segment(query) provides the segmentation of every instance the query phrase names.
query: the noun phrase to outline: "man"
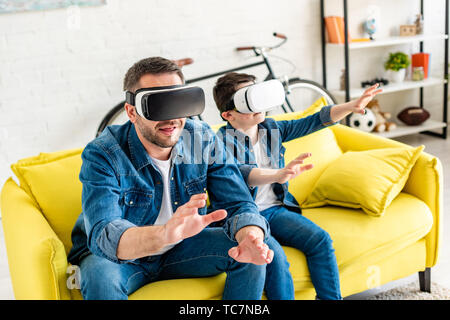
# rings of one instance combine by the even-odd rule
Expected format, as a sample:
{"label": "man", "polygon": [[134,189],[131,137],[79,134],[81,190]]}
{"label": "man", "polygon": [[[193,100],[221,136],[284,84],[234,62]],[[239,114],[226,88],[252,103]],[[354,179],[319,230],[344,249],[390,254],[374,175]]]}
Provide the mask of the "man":
{"label": "man", "polygon": [[353,112],[364,113],[364,109],[368,102],[377,94],[381,92],[377,85],[367,89],[360,98],[343,104],[326,106],[317,113],[304,118],[287,121],[276,121],[270,118],[265,118],[265,112],[255,112],[243,113],[237,110],[231,102],[235,93],[240,89],[255,85],[256,77],[248,74],[232,72],[225,75],[218,79],[213,91],[215,102],[222,118],[227,121],[227,125],[219,129],[218,135],[228,150],[232,152],[251,193],[261,213],[269,223],[272,235],[280,244],[298,249],[305,254],[312,282],[317,294],[316,298],[324,300],[342,300],[340,286],[339,271],[331,239],[328,233],[310,220],[301,215],[301,209],[293,196],[288,190],[288,181],[296,177],[304,171],[312,169],[312,164],[300,166],[311,153],[303,153],[285,166],[284,159],[285,150],[282,143],[307,135],[327,127],[333,125]]}
{"label": "man", "polygon": [[[147,283],[159,280],[180,278],[213,276],[223,272],[228,273],[222,299],[260,299],[265,285],[274,286],[274,295],[284,291],[284,283],[291,284],[287,260],[280,245],[270,236],[267,221],[260,216],[237,166],[223,161],[211,161],[212,156],[216,160],[224,160],[226,155],[220,141],[206,124],[184,118],[174,118],[162,121],[149,120],[137,112],[136,106],[126,102],[125,108],[130,121],[120,126],[110,126],[97,138],[88,144],[82,154],[83,162],[79,178],[83,184],[82,199],[82,211],[72,232],[73,247],[69,254],[69,262],[81,266],[81,291],[84,299],[127,299],[130,294]],[[129,69],[124,80],[124,89],[132,93],[143,88],[154,88],[183,85],[184,78],[178,66],[169,60],[158,57],[142,59]],[[201,146],[202,153],[206,158],[200,163],[192,163],[192,141]],[[213,212],[206,214],[206,192],[207,187]],[[222,226],[205,227],[226,218]]]}

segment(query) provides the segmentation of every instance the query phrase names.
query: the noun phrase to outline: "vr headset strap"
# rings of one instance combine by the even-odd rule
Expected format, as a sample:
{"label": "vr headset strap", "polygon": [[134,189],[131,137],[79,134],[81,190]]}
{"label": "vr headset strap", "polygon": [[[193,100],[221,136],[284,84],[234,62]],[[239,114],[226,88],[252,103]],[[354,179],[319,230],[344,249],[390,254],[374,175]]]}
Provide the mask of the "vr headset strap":
{"label": "vr headset strap", "polygon": [[142,88],[137,90],[136,93],[133,93],[129,91],[126,91],[126,102],[130,104],[131,105],[135,106],[135,98],[137,93],[141,91],[150,90],[154,91],[166,89],[179,88],[183,87],[183,85],[172,85],[168,86],[163,86],[147,88]]}
{"label": "vr headset strap", "polygon": [[126,91],[126,102],[131,105],[134,106],[135,106],[135,94],[129,91]]}

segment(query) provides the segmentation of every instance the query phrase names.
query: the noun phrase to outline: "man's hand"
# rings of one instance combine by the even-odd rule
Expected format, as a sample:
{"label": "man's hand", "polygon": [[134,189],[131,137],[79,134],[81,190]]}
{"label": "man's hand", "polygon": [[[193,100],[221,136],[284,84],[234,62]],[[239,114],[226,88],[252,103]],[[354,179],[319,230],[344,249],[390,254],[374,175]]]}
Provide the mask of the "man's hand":
{"label": "man's hand", "polygon": [[309,164],[302,166],[300,166],[306,158],[310,157],[312,153],[302,153],[297,157],[293,160],[288,163],[284,168],[280,169],[278,169],[277,178],[277,183],[281,184],[285,183],[290,180],[293,179],[303,172],[309,170],[313,168],[313,164]]}
{"label": "man's hand", "polygon": [[239,262],[244,263],[252,263],[257,265],[261,265],[271,263],[273,259],[274,253],[263,241],[264,233],[260,227],[254,226],[248,226],[243,228],[238,231],[235,237],[239,244],[235,247],[231,248],[228,253],[232,258]]}
{"label": "man's hand", "polygon": [[170,220],[168,221],[164,227],[164,239],[166,244],[173,244],[185,239],[193,236],[199,233],[208,225],[213,222],[223,220],[227,214],[226,210],[217,210],[206,215],[198,215],[198,209],[204,207],[206,203],[207,196],[204,192],[203,194],[197,194],[192,196],[188,202],[178,208]]}

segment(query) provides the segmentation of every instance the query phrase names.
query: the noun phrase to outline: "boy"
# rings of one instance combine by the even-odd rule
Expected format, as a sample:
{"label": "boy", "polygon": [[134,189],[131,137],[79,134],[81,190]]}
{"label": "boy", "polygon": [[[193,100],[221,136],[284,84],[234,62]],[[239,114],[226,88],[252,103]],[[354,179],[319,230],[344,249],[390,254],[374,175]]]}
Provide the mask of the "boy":
{"label": "boy", "polygon": [[284,148],[281,143],[301,137],[336,123],[351,113],[365,113],[364,108],[375,95],[381,92],[377,84],[367,89],[359,99],[342,104],[322,107],[321,111],[302,119],[287,121],[278,121],[268,118],[262,113],[241,113],[231,107],[230,101],[237,90],[255,83],[256,78],[252,75],[236,73],[229,73],[218,79],[213,91],[215,101],[223,119],[227,121],[227,125],[221,128],[217,133],[224,141],[225,148],[232,152],[248,185],[260,212],[268,221],[273,237],[282,245],[293,247],[301,251],[305,254],[312,282],[315,288],[317,299],[342,299],[340,290],[339,273],[331,238],[326,231],[308,219],[301,215],[301,210],[296,200],[288,191],[288,180],[294,178],[304,171],[312,168],[312,164],[300,166],[311,153],[303,153],[284,167]]}

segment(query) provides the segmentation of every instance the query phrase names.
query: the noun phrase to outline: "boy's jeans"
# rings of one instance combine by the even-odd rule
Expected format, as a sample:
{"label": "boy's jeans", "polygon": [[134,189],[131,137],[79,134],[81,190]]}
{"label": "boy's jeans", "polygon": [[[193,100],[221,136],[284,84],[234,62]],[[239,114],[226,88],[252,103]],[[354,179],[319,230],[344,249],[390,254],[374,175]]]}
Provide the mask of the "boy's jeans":
{"label": "boy's jeans", "polygon": [[310,274],[311,280],[316,290],[317,298],[325,300],[342,300],[340,289],[339,272],[331,239],[328,233],[310,220],[300,214],[290,211],[282,206],[275,206],[260,212],[268,220],[270,227],[272,236],[282,245],[292,247],[301,251],[305,254]]}
{"label": "boy's jeans", "polygon": [[164,254],[137,259],[131,262],[118,264],[101,257],[91,254],[82,259],[80,263],[81,279],[81,290],[84,299],[127,299],[130,294],[146,284],[154,281],[170,279],[214,276],[223,272],[227,273],[223,295],[223,299],[260,300],[262,295],[266,280],[266,276],[271,279],[266,284],[266,290],[273,291],[273,298],[283,299],[293,297],[293,286],[288,264],[282,248],[273,237],[269,237],[266,243],[275,252],[273,262],[267,265],[257,265],[237,262],[228,255],[228,250],[237,245],[237,242],[230,240],[226,235],[222,228],[207,228],[195,236],[186,239]]}

